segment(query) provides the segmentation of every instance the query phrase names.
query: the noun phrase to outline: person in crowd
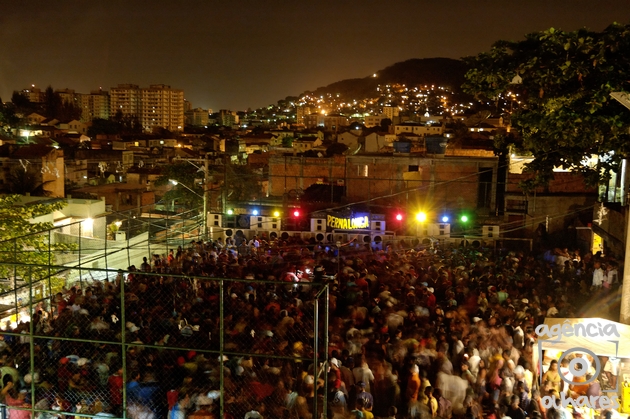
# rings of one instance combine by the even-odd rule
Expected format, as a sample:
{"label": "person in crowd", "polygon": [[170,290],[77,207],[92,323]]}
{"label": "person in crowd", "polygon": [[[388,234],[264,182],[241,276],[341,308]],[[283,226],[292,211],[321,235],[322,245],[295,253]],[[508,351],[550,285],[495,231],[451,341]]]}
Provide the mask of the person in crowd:
{"label": "person in crowd", "polygon": [[371,405],[364,399],[357,399],[356,410],[356,412],[360,412],[361,414],[360,418],[361,417],[365,419],[374,419],[374,415],[371,411]]}
{"label": "person in crowd", "polygon": [[550,362],[548,371],[543,375],[542,381],[546,383],[550,383],[551,387],[560,393],[563,381],[561,380],[560,373],[558,369],[558,363],[555,359]]}
{"label": "person in crowd", "polygon": [[168,413],[168,419],[185,419],[187,416],[187,410],[189,406],[190,402],[190,395],[185,392],[180,392],[178,395],[178,401]]}
{"label": "person in crowd", "polygon": [[[392,243],[379,250],[356,244],[336,248],[294,237],[272,238],[260,235],[254,241],[241,237],[182,245],[164,255],[150,254],[136,269],[132,266],[108,280],[70,285],[34,311],[34,328],[51,340],[36,339],[35,362],[40,367],[37,402],[43,393],[49,407],[63,411],[95,414],[101,411],[121,416],[123,392],[127,396],[128,415],[134,419],[185,415],[189,406],[198,405],[199,416],[218,417],[216,392],[222,390],[226,417],[242,418],[252,412],[267,417],[288,416],[312,419],[314,404],[320,413],[330,408],[337,417],[349,413],[387,417],[395,406],[399,416],[447,417],[460,415],[494,417],[502,408],[514,410],[512,400],[517,397],[519,410],[545,416],[541,397],[563,390],[563,370],[554,359],[539,372],[534,328],[548,316],[579,317],[592,295],[579,293],[581,284],[590,287],[605,265],[604,281],[617,275],[607,267],[618,265],[615,259],[584,253],[576,260],[574,251],[562,247],[552,248],[546,261],[542,254],[494,249]],[[29,356],[28,323],[19,323],[17,333],[0,336],[0,363],[4,396],[17,400],[22,389],[31,390],[24,380],[29,371]],[[321,284],[329,285],[329,348],[325,348],[321,329],[317,349],[313,345],[315,298]],[[619,375],[619,360],[602,361],[608,385]],[[123,336],[129,347],[123,355],[112,342],[120,342]],[[216,356],[221,341],[227,353],[244,355]],[[345,397],[345,406],[341,411],[332,403]],[[597,387],[573,388],[594,395]],[[321,364],[315,368],[312,359],[317,350]],[[124,318],[119,294],[124,285]],[[224,308],[223,324],[219,321],[221,301]],[[99,346],[85,341],[109,342]],[[223,285],[211,278],[225,278]],[[541,373],[543,386],[536,389]],[[182,406],[180,396],[189,397]]]}

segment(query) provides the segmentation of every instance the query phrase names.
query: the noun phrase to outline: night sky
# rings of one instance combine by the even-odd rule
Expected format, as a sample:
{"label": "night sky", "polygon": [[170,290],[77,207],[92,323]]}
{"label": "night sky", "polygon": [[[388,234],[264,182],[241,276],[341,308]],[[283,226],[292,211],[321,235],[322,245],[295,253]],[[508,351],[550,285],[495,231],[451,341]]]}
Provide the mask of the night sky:
{"label": "night sky", "polygon": [[630,0],[564,0],[396,1],[345,0],[323,1],[279,0],[257,1],[160,1],[108,0],[56,1],[0,0],[0,99],[10,100],[11,92],[35,85],[41,88],[51,85],[56,89],[69,87],[83,94],[100,87],[106,90],[120,83],[135,83],[142,87],[159,83],[182,89],[195,107],[240,110],[259,107],[345,78],[363,77],[396,62],[412,58],[446,57],[459,58],[488,50],[493,42],[500,39],[519,40],[524,34],[553,27],[572,31],[583,26],[598,32],[614,21],[630,23]]}

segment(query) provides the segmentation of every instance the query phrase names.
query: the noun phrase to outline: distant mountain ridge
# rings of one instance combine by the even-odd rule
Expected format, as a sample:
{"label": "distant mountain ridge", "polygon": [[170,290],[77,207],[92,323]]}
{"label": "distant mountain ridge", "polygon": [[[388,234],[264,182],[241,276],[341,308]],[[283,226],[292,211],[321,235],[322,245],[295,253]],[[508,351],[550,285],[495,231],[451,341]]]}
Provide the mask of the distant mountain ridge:
{"label": "distant mountain ridge", "polygon": [[345,97],[362,98],[375,96],[377,85],[398,83],[410,86],[423,85],[433,85],[447,87],[457,93],[461,92],[461,88],[467,68],[464,62],[460,60],[447,58],[424,58],[422,59],[411,59],[394,64],[376,72],[377,77],[369,76],[362,78],[348,79],[339,81],[306,93],[310,93],[317,96],[325,94],[340,94]]}

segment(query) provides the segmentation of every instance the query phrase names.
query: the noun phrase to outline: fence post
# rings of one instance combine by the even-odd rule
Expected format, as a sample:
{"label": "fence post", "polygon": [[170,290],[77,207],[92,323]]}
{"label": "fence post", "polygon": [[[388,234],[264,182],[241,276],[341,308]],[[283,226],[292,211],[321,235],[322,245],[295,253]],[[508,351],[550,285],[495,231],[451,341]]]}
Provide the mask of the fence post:
{"label": "fence post", "polygon": [[34,324],[33,317],[34,319],[33,306],[33,295],[32,288],[33,284],[32,271],[31,267],[29,274],[29,313],[30,317],[29,328],[29,348],[30,366],[29,371],[31,375],[30,392],[31,390],[31,418],[35,418],[35,414],[34,407],[37,402],[35,390],[35,364],[34,341]]}
{"label": "fence post", "polygon": [[318,380],[319,376],[318,355],[318,345],[319,335],[318,331],[319,327],[319,298],[320,294],[319,292],[315,299],[314,316],[314,360],[313,358],[314,366],[313,370],[314,380],[314,393],[313,418],[316,419],[318,418]]}
{"label": "fence post", "polygon": [[[131,266],[130,249],[130,245],[131,225],[131,220],[134,218],[131,218],[129,212],[127,212],[127,229],[126,240],[127,242],[126,247],[127,251],[128,263],[127,261],[128,266]],[[123,289],[122,287],[121,290]],[[124,328],[123,331],[124,333]]]}
{"label": "fence post", "polygon": [[168,224],[169,218],[169,213],[167,210],[166,214],[165,223],[165,231],[164,229],[165,234],[164,238],[166,245],[167,249],[171,248],[170,247],[168,239],[169,223]]}
{"label": "fence post", "polygon": [[[47,277],[48,281],[48,289],[49,287],[48,293],[52,296],[53,294],[51,276],[52,251],[51,244],[51,231],[53,230],[48,230],[48,273]],[[51,306],[51,308],[51,321],[52,319],[52,313],[53,311]],[[42,294],[43,298],[44,294]]]}
{"label": "fence post", "polygon": [[179,216],[178,221],[179,219],[179,225],[181,236],[181,242],[182,248],[185,248],[185,237],[184,226],[185,222],[183,216],[185,214],[181,214],[180,212]]}
{"label": "fence post", "polygon": [[224,388],[224,369],[223,365],[224,341],[224,282],[221,278],[219,283],[220,299],[220,326],[219,357],[220,379],[220,418],[224,418],[225,403]]}
{"label": "fence post", "polygon": [[121,321],[121,356],[123,376],[122,397],[122,417],[126,419],[127,407],[127,380],[128,378],[126,362],[126,348],[125,344],[126,338],[125,333],[126,329],[125,308],[125,279],[124,274],[120,281],[120,294],[121,316],[120,323]]}
{"label": "fence post", "polygon": [[17,239],[18,238],[14,239],[14,255],[13,259],[14,267],[14,285],[13,283],[14,288],[15,310],[16,321],[17,323],[18,311],[18,304],[17,283]]}
{"label": "fence post", "polygon": [[[149,263],[151,263],[152,256],[153,254],[151,250],[151,241],[150,232],[152,220],[150,211],[149,214],[149,221],[145,223],[144,222],[147,234],[147,245],[149,257]],[[142,222],[141,220],[139,217],[139,221]]]}
{"label": "fence post", "polygon": [[324,380],[324,396],[323,411],[324,419],[327,419],[328,407],[327,401],[328,395],[328,378],[327,371],[329,364],[329,314],[330,310],[329,297],[329,293],[330,289],[328,283],[325,286],[325,306],[324,329],[324,340],[325,360],[324,364],[326,368]]}
{"label": "fence post", "polygon": [[82,256],[82,222],[79,222],[79,239],[78,237],[79,245],[79,278],[80,286],[81,290],[83,288],[82,279],[82,263],[83,265]]}

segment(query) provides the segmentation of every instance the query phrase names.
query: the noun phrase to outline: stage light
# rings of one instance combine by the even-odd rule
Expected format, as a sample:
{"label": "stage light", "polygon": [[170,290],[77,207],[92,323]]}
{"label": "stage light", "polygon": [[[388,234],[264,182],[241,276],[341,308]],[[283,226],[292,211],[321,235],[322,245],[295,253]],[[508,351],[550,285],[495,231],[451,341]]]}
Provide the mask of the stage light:
{"label": "stage light", "polygon": [[418,212],[416,215],[416,220],[419,222],[425,222],[427,218],[427,214],[424,212]]}
{"label": "stage light", "polygon": [[300,215],[300,211],[298,210],[294,210],[293,214],[295,218],[296,217],[299,217]]}
{"label": "stage light", "polygon": [[280,216],[280,212],[278,211],[274,211],[273,216],[276,217],[276,218]]}
{"label": "stage light", "polygon": [[402,221],[403,217],[403,215],[399,213],[395,215],[395,217],[397,221]]}
{"label": "stage light", "polygon": [[254,209],[252,212],[253,215],[256,216],[260,213],[259,212],[257,209]]}
{"label": "stage light", "polygon": [[441,220],[443,223],[447,223],[449,221],[449,217],[445,215],[445,216],[442,217]]}

